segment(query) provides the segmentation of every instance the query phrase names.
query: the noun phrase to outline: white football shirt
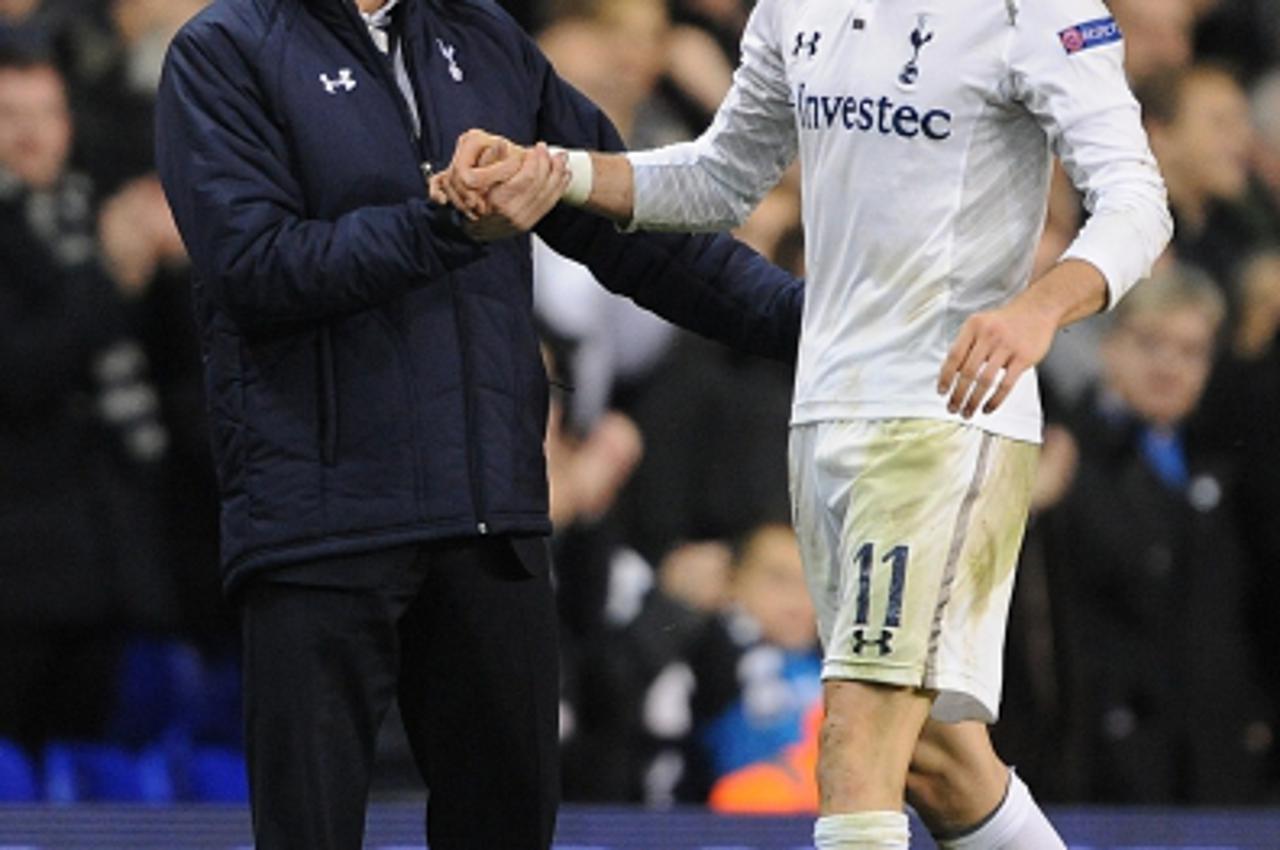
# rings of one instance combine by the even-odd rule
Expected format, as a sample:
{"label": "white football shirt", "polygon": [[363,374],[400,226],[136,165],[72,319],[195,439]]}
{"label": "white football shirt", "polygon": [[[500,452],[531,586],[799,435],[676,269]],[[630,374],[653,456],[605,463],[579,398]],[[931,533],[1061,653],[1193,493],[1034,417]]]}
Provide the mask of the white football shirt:
{"label": "white football shirt", "polygon": [[[1064,257],[1088,260],[1106,276],[1112,306],[1148,271],[1172,234],[1165,191],[1124,75],[1121,36],[1101,0],[759,0],[745,32],[741,66],[711,128],[694,142],[629,154],[635,173],[634,227],[662,229],[726,229],[740,222],[798,154],[802,167],[808,279],[792,422],[878,418],[958,419],[935,390],[939,369],[962,323],[972,313],[1002,305],[1028,284],[1045,209],[1054,152],[1084,196],[1090,218]],[[1040,441],[1041,415],[1035,377],[1028,372],[999,411],[973,420],[988,431],[1021,440]]]}

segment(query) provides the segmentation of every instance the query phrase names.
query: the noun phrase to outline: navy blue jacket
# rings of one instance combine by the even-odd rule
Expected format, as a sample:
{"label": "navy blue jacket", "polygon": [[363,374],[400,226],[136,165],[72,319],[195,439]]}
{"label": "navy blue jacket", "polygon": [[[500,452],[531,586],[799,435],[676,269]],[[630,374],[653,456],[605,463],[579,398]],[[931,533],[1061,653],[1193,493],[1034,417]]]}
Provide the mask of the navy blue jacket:
{"label": "navy blue jacket", "polygon": [[[406,0],[403,42],[424,130],[415,140],[405,103],[350,0],[218,0],[185,27],[171,46],[157,108],[159,172],[194,264],[197,319],[202,336],[215,456],[221,492],[224,579],[228,589],[263,568],[417,541],[480,534],[536,535],[549,533],[543,441],[548,389],[532,315],[530,247],[526,236],[480,247],[461,234],[454,213],[427,201],[423,173],[446,166],[460,133],[480,126],[526,144],[541,140],[572,147],[619,149],[622,143],[602,113],[561,79],[519,27],[489,0]],[[560,206],[536,230],[555,249],[586,264],[606,286],[686,327],[761,354],[794,357],[803,287],[744,247],[723,236],[624,235],[602,218]]]}

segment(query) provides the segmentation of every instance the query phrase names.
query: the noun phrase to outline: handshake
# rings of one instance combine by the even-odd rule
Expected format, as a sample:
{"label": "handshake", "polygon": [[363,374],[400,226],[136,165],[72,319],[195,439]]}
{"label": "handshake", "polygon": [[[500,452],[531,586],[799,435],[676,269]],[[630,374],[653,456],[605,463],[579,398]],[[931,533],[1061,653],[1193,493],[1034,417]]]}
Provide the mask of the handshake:
{"label": "handshake", "polygon": [[484,242],[502,239],[530,230],[562,199],[580,206],[584,205],[591,191],[592,169],[591,155],[581,151],[568,152],[549,148],[544,142],[528,148],[482,130],[470,130],[460,137],[452,160],[447,169],[429,178],[429,190],[432,201],[454,206],[466,219],[466,231],[473,238]]}

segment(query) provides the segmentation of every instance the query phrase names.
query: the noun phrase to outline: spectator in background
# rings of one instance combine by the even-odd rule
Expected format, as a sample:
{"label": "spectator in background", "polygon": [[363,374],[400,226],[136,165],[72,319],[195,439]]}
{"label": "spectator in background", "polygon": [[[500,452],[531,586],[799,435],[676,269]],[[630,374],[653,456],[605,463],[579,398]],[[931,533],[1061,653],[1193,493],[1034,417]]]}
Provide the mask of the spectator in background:
{"label": "spectator in background", "polygon": [[1266,238],[1274,237],[1266,221],[1248,215],[1242,206],[1249,187],[1249,159],[1253,140],[1247,99],[1239,84],[1228,72],[1216,66],[1201,64],[1153,79],[1138,92],[1151,145],[1165,179],[1175,220],[1174,248],[1179,258],[1204,268],[1217,282],[1233,280],[1236,264]]}
{"label": "spectator in background", "polygon": [[1073,755],[1062,746],[1069,716],[1062,681],[1064,666],[1064,636],[1058,632],[1058,612],[1068,595],[1053,583],[1061,578],[1051,571],[1047,562],[1047,545],[1043,516],[1062,501],[1074,481],[1079,457],[1077,441],[1061,422],[1061,409],[1051,392],[1045,392],[1046,428],[1032,491],[1029,522],[1018,564],[1004,655],[1005,709],[991,731],[996,749],[1007,762],[1017,765],[1018,773],[1044,800],[1057,801],[1068,799],[1073,788],[1070,771]]}
{"label": "spectator in background", "polygon": [[39,0],[0,0],[0,21],[7,25],[20,25],[30,18],[40,5]]}
{"label": "spectator in background", "polygon": [[1280,67],[1256,82],[1251,90],[1250,98],[1255,140],[1253,164],[1259,190],[1264,194],[1265,200],[1272,210],[1280,209]]}
{"label": "spectator in background", "polygon": [[1274,361],[1277,353],[1277,332],[1280,328],[1280,245],[1247,258],[1243,265],[1237,290],[1240,303],[1240,318],[1231,341],[1231,352],[1240,360],[1252,362]]}
{"label": "spectator in background", "polygon": [[699,131],[707,126],[729,90],[739,55],[739,43],[746,21],[749,8],[742,0],[676,0],[671,4],[673,27],[665,90],[680,107],[687,120]]}
{"label": "spectator in background", "polygon": [[179,24],[204,5],[204,0],[111,0],[91,5],[85,0],[45,0],[41,3],[7,0],[8,11],[0,4],[0,40],[45,50],[66,75],[70,111],[76,126],[70,161],[76,172],[89,178],[95,199],[110,195],[100,206],[98,234],[103,263],[125,304],[125,321],[147,356],[165,427],[172,441],[155,480],[168,563],[176,572],[184,636],[197,638],[205,647],[229,643],[233,625],[217,591],[217,501],[207,430],[199,347],[195,332],[186,254],[154,171],[153,121],[155,94],[163,51]]}
{"label": "spectator in background", "polygon": [[565,431],[580,436],[590,431],[618,398],[645,384],[675,338],[676,330],[670,323],[603,288],[586,267],[551,250],[544,242],[537,238],[533,242],[534,295],[535,310],[540,322],[560,341],[561,380],[574,391],[565,399]]}
{"label": "spectator in background", "polygon": [[671,804],[685,771],[687,741],[693,727],[689,699],[693,677],[683,659],[695,635],[728,603],[731,554],[729,547],[720,541],[706,540],[679,544],[664,556],[655,572],[637,555],[611,563],[609,597],[604,614],[608,629],[582,646],[574,709],[574,735],[563,754],[565,799],[589,802],[643,802],[650,805]]}
{"label": "spectator in background", "polygon": [[1132,86],[1140,87],[1190,64],[1193,56],[1194,10],[1190,0],[1109,0],[1108,6],[1124,34],[1125,44],[1125,67]]}
{"label": "spectator in background", "polygon": [[666,70],[671,26],[663,0],[562,0],[556,21],[540,33],[538,43],[559,73],[603,109],[630,147],[643,147],[683,140],[696,129],[683,124],[679,117],[657,92],[657,84]]}
{"label": "spectator in background", "polygon": [[[1273,249],[1253,257],[1244,267],[1241,277],[1241,315],[1228,362],[1223,370],[1228,396],[1218,415],[1235,416],[1230,422],[1239,430],[1239,438],[1231,442],[1240,455],[1242,472],[1239,495],[1240,521],[1257,567],[1251,610],[1260,656],[1270,662],[1280,655],[1280,626],[1274,614],[1280,607],[1280,474],[1280,350],[1280,250]],[[1280,706],[1280,680],[1273,676],[1267,679],[1272,706]]]}
{"label": "spectator in background", "polygon": [[179,590],[183,637],[195,640],[206,653],[233,655],[236,628],[230,609],[221,599],[218,575],[218,500],[208,430],[200,347],[195,329],[188,259],[158,180],[151,174],[130,181],[103,205],[99,218],[99,234],[105,258],[126,308],[131,328],[146,353],[170,443],[157,486],[169,564]]}
{"label": "spectator in background", "polygon": [[1239,69],[1248,81],[1280,62],[1280,18],[1274,0],[1191,0],[1197,19],[1195,43],[1197,56],[1228,62]]}
{"label": "spectator in background", "polygon": [[41,10],[40,0],[0,0],[0,33],[7,39],[12,39],[16,33],[24,29],[31,33],[38,30],[42,22],[42,15],[38,14]]}
{"label": "spectator in background", "polygon": [[1250,654],[1242,611],[1248,567],[1229,505],[1231,464],[1199,444],[1185,426],[1201,397],[1213,360],[1216,334],[1226,311],[1217,287],[1194,270],[1176,267],[1164,269],[1120,303],[1105,340],[1103,383],[1080,410],[1073,427],[1080,446],[1079,472],[1064,501],[1044,518],[1051,526],[1050,568],[1060,575],[1055,587],[1071,593],[1057,634],[1067,640],[1072,665],[1070,701],[1076,738],[1071,742],[1084,772],[1078,796],[1094,803],[1201,804],[1247,803],[1259,800],[1262,765],[1271,745],[1270,718],[1259,698],[1257,669]]}
{"label": "spectator in background", "polygon": [[755,762],[774,759],[803,738],[805,714],[821,700],[821,657],[817,645],[816,620],[794,531],[786,524],[765,524],[754,529],[740,541],[733,558],[730,591],[731,604],[694,639],[686,655],[693,682],[691,702],[693,724],[682,796],[689,801],[705,802],[716,780]]}
{"label": "spectator in background", "polygon": [[[644,382],[671,343],[675,330],[668,322],[603,288],[583,265],[555,253],[541,239],[534,239],[534,307],[541,322],[562,342],[558,358],[564,381],[575,390],[567,400],[566,432],[581,435],[591,430],[617,396]],[[557,6],[558,18],[539,35],[539,44],[563,78],[600,105],[630,145],[647,144],[652,140],[672,141],[687,138],[691,131],[657,92],[657,82],[665,67],[670,26],[663,0],[567,0]]]}
{"label": "spectator in background", "polygon": [[0,0],[0,40],[11,42],[23,42],[29,47],[45,47],[49,38],[61,29],[65,22],[83,9],[92,0]]}
{"label": "spectator in background", "polygon": [[727,814],[814,815],[819,811],[819,793],[816,782],[819,742],[823,710],[820,702],[812,705],[804,719],[802,738],[771,758],[755,762],[725,775],[715,782],[707,804],[714,811]]}
{"label": "spectator in background", "polygon": [[178,27],[205,5],[205,0],[111,0],[68,19],[55,38],[60,60],[69,71],[72,106],[79,130],[72,160],[110,197],[101,207],[99,235],[108,266],[127,307],[131,328],[147,354],[171,443],[157,487],[170,566],[179,590],[184,637],[195,639],[206,652],[226,655],[234,652],[235,626],[228,607],[221,601],[217,573],[217,493],[210,448],[199,343],[193,319],[189,261],[155,171],[153,129],[156,93],[165,49]]}
{"label": "spectator in background", "polygon": [[94,735],[107,722],[116,663],[124,630],[173,625],[172,587],[161,566],[149,489],[168,438],[158,421],[155,391],[147,384],[143,353],[126,335],[112,286],[99,264],[89,181],[65,169],[73,134],[62,77],[47,57],[6,48],[0,51],[0,471],[0,734],[35,748],[50,737]]}
{"label": "spectator in background", "polygon": [[673,18],[680,22],[700,27],[715,36],[729,59],[736,65],[740,40],[753,4],[747,0],[673,0]]}
{"label": "spectator in background", "polygon": [[[670,351],[632,398],[632,411],[646,439],[647,453],[623,494],[618,514],[628,540],[644,556],[654,560],[681,540],[708,538],[737,539],[760,524],[790,520],[785,452],[793,376],[789,366],[714,347],[689,334],[678,334]],[[783,268],[799,274],[803,263],[803,238],[800,227],[798,170],[792,169],[763,200],[735,235]]]}
{"label": "spectator in background", "polygon": [[73,156],[75,166],[91,176],[103,194],[113,194],[133,180],[154,174],[154,120],[156,96],[165,50],[180,26],[203,7],[206,0],[109,0],[66,19],[54,35],[54,44],[67,77],[79,132]]}
{"label": "spectator in background", "polygon": [[[657,582],[639,607],[590,653],[583,667],[583,691],[594,704],[584,706],[582,721],[594,758],[579,758],[593,791],[599,793],[601,776],[613,776],[614,796],[594,799],[642,801],[650,805],[706,801],[716,779],[756,761],[782,756],[783,749],[802,741],[804,715],[820,699],[820,659],[816,647],[816,627],[794,533],[788,525],[768,523],[749,530],[732,553],[720,543],[708,541],[679,545],[661,561]],[[574,783],[574,771],[566,770],[567,783]]]}
{"label": "spectator in background", "polygon": [[[1218,450],[1236,457],[1240,474],[1233,494],[1243,538],[1257,566],[1249,595],[1255,641],[1261,656],[1271,662],[1280,652],[1280,626],[1274,613],[1280,609],[1280,456],[1280,326],[1280,249],[1271,248],[1245,260],[1238,281],[1239,318],[1212,379],[1200,424],[1206,437]],[[1280,707],[1280,680],[1273,676],[1266,679],[1272,704]]]}
{"label": "spectator in background", "polygon": [[[559,365],[564,356],[551,354],[557,347],[544,342],[544,357],[553,380],[546,439],[547,474],[549,487],[549,515],[553,526],[552,547],[557,604],[563,631],[562,652],[570,669],[574,666],[577,647],[595,640],[602,632],[617,582],[624,583],[638,556],[624,546],[610,512],[619,492],[643,455],[643,440],[633,420],[614,410],[604,411],[579,431],[571,425],[565,399],[565,370]],[[644,563],[638,568],[651,583],[651,568]]]}
{"label": "spectator in background", "polygon": [[652,562],[681,540],[716,538],[735,539],[763,522],[786,522],[790,515],[785,451],[791,399],[792,369],[786,365],[718,348],[690,335],[683,335],[635,402],[632,412],[646,439],[646,454],[624,491],[618,510],[627,541]]}

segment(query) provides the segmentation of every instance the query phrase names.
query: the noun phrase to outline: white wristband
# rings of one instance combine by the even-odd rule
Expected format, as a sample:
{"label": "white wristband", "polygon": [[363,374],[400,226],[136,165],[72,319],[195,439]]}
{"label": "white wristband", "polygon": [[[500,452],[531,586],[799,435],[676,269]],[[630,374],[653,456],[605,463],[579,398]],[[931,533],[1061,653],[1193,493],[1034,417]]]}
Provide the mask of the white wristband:
{"label": "white wristband", "polygon": [[548,150],[554,155],[564,152],[567,156],[567,169],[570,175],[570,180],[562,194],[561,199],[568,204],[580,207],[585,205],[590,195],[593,183],[593,164],[590,153],[581,149],[569,150],[553,147]]}

